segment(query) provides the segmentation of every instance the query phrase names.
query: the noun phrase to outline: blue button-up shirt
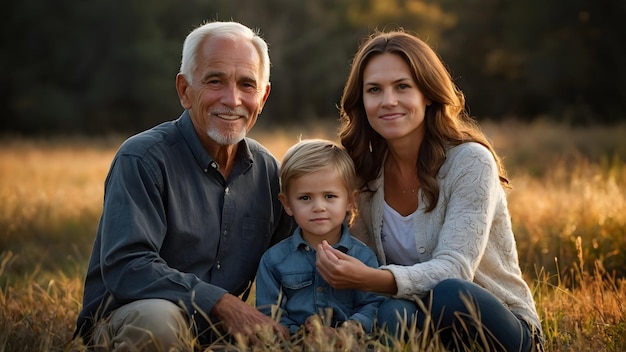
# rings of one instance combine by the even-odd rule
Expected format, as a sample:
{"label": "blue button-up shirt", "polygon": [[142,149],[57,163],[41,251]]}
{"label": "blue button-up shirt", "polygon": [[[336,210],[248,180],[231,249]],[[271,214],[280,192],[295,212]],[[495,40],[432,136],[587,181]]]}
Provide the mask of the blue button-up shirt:
{"label": "blue button-up shirt", "polygon": [[[140,299],[159,298],[183,305],[190,314],[200,310],[209,315],[215,303],[227,292],[239,296],[251,286],[261,256],[268,247],[289,235],[294,228],[292,219],[285,214],[277,197],[279,191],[278,161],[256,141],[247,138],[239,144],[235,164],[228,179],[223,178],[216,163],[202,145],[195,131],[189,115],[186,110],[179,119],[164,123],[130,138],[122,144],[113,161],[106,179],[103,210],[89,263],[84,289],[83,308],[78,317],[77,331],[84,336],[89,332],[96,319],[127,303]],[[194,319],[202,319],[199,313]]]}
{"label": "blue button-up shirt", "polygon": [[[308,317],[314,314],[325,316],[328,308],[332,311],[331,326],[337,326],[347,320],[354,320],[360,323],[366,332],[371,331],[378,306],[385,297],[374,293],[348,289],[334,289],[322,278],[316,269],[315,263],[316,259],[315,249],[303,240],[300,228],[297,228],[291,237],[270,248],[263,256],[257,273],[256,290],[256,303],[259,310],[267,315],[271,315],[271,306],[280,306],[280,323],[289,328],[291,333],[295,333],[304,323]],[[343,225],[341,240],[333,247],[360,260],[370,267],[378,267],[378,261],[373,251],[360,241],[350,236],[347,226]]]}

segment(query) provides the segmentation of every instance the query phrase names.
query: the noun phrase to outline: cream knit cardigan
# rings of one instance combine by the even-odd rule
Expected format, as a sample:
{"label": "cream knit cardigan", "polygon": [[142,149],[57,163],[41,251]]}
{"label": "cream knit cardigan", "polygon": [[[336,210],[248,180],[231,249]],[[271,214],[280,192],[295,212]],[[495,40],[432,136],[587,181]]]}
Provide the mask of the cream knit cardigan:
{"label": "cream knit cardigan", "polygon": [[[531,292],[521,273],[515,241],[507,206],[506,194],[499,182],[497,165],[489,150],[480,144],[471,142],[459,145],[448,150],[445,160],[437,176],[440,188],[438,203],[432,212],[425,213],[424,195],[419,191],[420,203],[415,218],[415,249],[419,257],[419,262],[411,266],[393,265],[383,265],[379,268],[391,271],[395,278],[398,290],[395,297],[409,299],[414,295],[422,296],[438,283],[447,278],[458,278],[470,280],[491,292],[516,315],[540,331],[541,327]],[[384,198],[382,169],[380,176],[369,184],[370,192],[362,192],[359,196],[359,210],[351,229],[352,234],[374,249],[381,263],[387,264],[381,240]]]}

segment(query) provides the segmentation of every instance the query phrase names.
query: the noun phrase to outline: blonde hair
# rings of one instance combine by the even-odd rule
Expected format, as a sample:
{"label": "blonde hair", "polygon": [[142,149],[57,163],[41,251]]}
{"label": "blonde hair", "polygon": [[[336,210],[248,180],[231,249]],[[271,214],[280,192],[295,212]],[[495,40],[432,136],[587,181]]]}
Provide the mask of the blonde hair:
{"label": "blonde hair", "polygon": [[[345,149],[341,146],[329,140],[317,139],[308,139],[300,141],[287,150],[283,158],[280,169],[280,191],[283,196],[286,196],[289,189],[289,183],[292,180],[328,167],[334,168],[342,179],[350,198],[357,189],[357,177],[353,161]],[[350,222],[356,213],[356,209],[351,209]]]}
{"label": "blonde hair", "polygon": [[285,194],[288,190],[288,185],[291,180],[320,170],[329,166],[334,167],[339,173],[346,187],[349,191],[356,190],[357,187],[356,174],[353,161],[343,147],[329,140],[317,139],[302,140],[287,150],[281,163],[280,180],[281,193]]}

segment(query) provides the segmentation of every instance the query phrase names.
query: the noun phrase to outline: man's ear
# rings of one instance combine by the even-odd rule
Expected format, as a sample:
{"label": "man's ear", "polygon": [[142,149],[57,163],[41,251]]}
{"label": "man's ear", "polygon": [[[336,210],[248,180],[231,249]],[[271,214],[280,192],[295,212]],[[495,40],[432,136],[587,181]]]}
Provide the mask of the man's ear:
{"label": "man's ear", "polygon": [[191,100],[188,95],[188,90],[190,86],[185,76],[180,73],[176,74],[176,88],[180,102],[182,107],[187,110],[191,108]]}
{"label": "man's ear", "polygon": [[283,206],[283,207],[288,215],[293,216],[293,212],[292,211],[288,200],[286,196],[282,193],[280,193],[278,197]]}
{"label": "man's ear", "polygon": [[271,89],[271,84],[272,83],[268,82],[261,102],[260,107],[259,113],[260,113],[264,106],[269,96]]}

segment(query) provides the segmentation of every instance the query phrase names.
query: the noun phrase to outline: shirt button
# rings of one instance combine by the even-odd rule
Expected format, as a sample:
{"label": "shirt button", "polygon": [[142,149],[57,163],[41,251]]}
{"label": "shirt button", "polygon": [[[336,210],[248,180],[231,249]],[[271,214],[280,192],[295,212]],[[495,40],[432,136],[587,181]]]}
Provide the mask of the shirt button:
{"label": "shirt button", "polygon": [[420,255],[421,254],[425,253],[426,250],[425,247],[419,247],[418,252],[419,250]]}
{"label": "shirt button", "polygon": [[229,192],[229,187],[226,187],[224,192],[226,193],[224,194],[228,194]]}
{"label": "shirt button", "polygon": [[214,162],[211,162],[210,166],[215,169],[219,168],[218,167],[217,163],[213,161]]}
{"label": "shirt button", "polygon": [[221,264],[219,261],[216,266],[218,270],[221,269]]}
{"label": "shirt button", "polygon": [[304,247],[305,251],[309,252],[310,251],[310,247],[308,246],[306,246]]}

